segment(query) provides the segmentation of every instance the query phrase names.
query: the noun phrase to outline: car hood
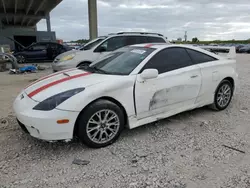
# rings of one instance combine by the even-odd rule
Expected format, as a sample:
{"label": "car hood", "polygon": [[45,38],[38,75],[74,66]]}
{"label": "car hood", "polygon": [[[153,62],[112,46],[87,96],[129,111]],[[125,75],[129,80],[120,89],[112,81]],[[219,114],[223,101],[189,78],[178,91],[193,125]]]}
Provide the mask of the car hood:
{"label": "car hood", "polygon": [[72,54],[76,54],[78,56],[83,56],[87,55],[92,54],[92,51],[90,50],[83,51],[77,50],[72,50],[65,52],[57,56],[56,59],[60,59],[65,56]]}
{"label": "car hood", "polygon": [[62,92],[77,88],[81,88],[82,87],[86,88],[89,86],[94,85],[108,80],[112,80],[117,76],[113,75],[107,75],[94,73],[86,72],[82,70],[74,68],[75,69],[70,69],[55,73],[42,78],[32,83],[24,89],[24,92],[32,99],[36,101],[40,102],[52,96]]}
{"label": "car hood", "polygon": [[60,59],[65,56],[72,54],[73,54],[77,51],[73,50],[68,50],[70,51],[67,51],[57,56],[56,59]]}

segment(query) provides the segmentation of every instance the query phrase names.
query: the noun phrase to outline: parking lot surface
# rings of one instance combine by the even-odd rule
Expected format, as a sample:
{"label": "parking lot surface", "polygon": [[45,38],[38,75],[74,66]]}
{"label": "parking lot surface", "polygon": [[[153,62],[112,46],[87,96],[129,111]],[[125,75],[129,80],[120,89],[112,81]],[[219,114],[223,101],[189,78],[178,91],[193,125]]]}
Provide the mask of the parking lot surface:
{"label": "parking lot surface", "polygon": [[[228,109],[218,112],[213,111],[206,107],[187,112],[147,125],[131,130],[125,130],[118,141],[112,145],[101,149],[89,149],[77,140],[67,143],[62,142],[50,143],[35,139],[22,132],[15,119],[12,108],[13,101],[22,88],[41,76],[51,73],[50,69],[33,74],[15,75],[10,75],[6,72],[0,74],[0,187],[19,187],[23,188],[44,187],[59,188],[63,187],[130,188],[137,187],[192,188],[250,188],[250,182],[250,59],[250,55],[237,55],[237,68],[239,75],[237,91]],[[71,164],[74,159],[86,160],[84,164]]]}

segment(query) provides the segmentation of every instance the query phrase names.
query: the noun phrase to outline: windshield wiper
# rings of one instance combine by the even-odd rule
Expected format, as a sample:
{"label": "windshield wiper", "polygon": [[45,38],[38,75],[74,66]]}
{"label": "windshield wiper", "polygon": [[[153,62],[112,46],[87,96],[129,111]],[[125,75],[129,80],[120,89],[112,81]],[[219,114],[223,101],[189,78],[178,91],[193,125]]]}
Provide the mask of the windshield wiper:
{"label": "windshield wiper", "polygon": [[96,67],[90,67],[92,68],[96,71],[100,73],[106,74],[110,74],[109,73],[101,69],[99,69]]}
{"label": "windshield wiper", "polygon": [[96,73],[109,74],[109,73],[101,69],[99,69],[96,67],[84,66],[80,66],[79,69],[81,69],[92,72],[92,73]]}

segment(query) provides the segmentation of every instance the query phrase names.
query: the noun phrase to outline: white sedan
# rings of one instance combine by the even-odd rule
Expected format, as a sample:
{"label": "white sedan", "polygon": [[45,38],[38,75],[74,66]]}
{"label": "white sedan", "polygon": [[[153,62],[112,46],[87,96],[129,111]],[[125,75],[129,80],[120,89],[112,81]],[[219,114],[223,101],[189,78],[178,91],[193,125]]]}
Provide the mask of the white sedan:
{"label": "white sedan", "polygon": [[76,136],[90,147],[104,147],[114,142],[119,136],[122,130],[126,127],[130,129],[174,115],[181,112],[208,105],[212,105],[215,110],[224,110],[229,104],[234,93],[237,78],[235,54],[235,49],[230,48],[228,57],[218,55],[197,47],[181,45],[151,44],[142,44],[122,48],[113,52],[104,58],[92,64],[88,67],[82,67],[66,70],[44,77],[28,86],[19,94],[14,103],[14,108],[19,124],[27,133],[36,138],[49,141],[56,140],[69,140]]}

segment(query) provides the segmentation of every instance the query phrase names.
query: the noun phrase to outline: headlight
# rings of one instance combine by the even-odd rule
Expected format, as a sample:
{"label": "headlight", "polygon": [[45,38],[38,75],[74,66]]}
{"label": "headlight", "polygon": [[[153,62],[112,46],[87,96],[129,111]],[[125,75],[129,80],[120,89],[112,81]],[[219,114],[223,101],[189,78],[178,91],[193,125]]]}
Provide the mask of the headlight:
{"label": "headlight", "polygon": [[72,54],[65,56],[60,59],[60,61],[67,61],[73,59],[75,56],[75,54]]}
{"label": "headlight", "polygon": [[70,90],[60,93],[48,98],[41,102],[33,108],[34,110],[49,111],[55,108],[63,102],[69,98],[77,94],[85,89],[86,88],[76,88],[78,89],[74,89]]}

